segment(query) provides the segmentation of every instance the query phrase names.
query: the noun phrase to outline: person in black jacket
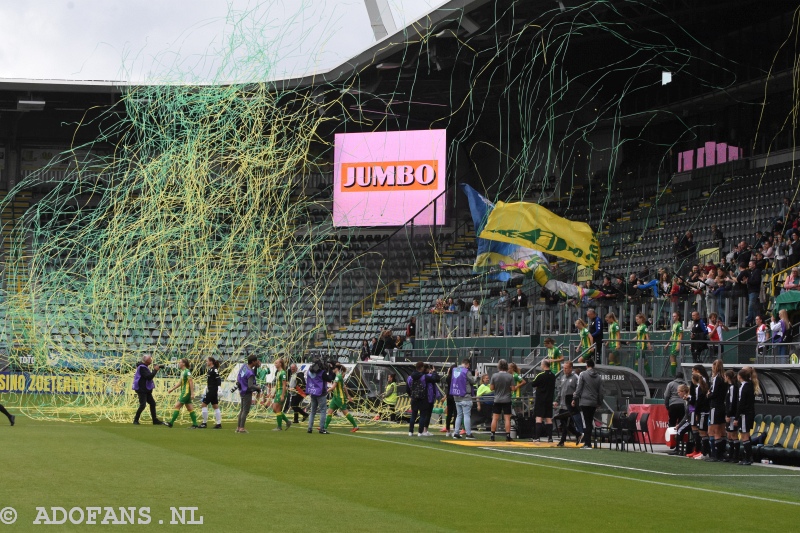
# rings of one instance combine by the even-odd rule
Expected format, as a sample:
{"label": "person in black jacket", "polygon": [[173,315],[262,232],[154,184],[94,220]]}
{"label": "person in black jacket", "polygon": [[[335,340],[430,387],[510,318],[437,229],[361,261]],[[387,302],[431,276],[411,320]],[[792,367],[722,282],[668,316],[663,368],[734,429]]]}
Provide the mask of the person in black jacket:
{"label": "person in black jacket", "polygon": [[755,416],[755,397],[756,391],[755,386],[752,381],[752,374],[749,368],[745,367],[738,372],[738,380],[740,384],[737,408],[738,427],[742,450],[742,457],[739,465],[747,466],[752,465],[752,444],[750,440],[750,431],[752,430]]}
{"label": "person in black jacket", "polygon": [[690,345],[693,362],[698,363],[702,361],[702,354],[708,347],[708,332],[706,324],[700,317],[699,311],[692,311],[692,326],[690,332]]}
{"label": "person in black jacket", "polygon": [[218,390],[222,383],[221,377],[219,373],[219,362],[213,357],[207,357],[207,385],[206,392],[202,400],[201,404],[202,422],[199,428],[207,428],[207,423],[209,414],[208,407],[210,405],[214,408],[215,424],[214,429],[221,429],[221,411],[219,407]]}
{"label": "person in black jacket", "polygon": [[528,304],[528,300],[527,295],[526,296],[521,288],[517,288],[517,293],[513,300],[513,307],[521,308],[525,308]]}
{"label": "person in black jacket", "polygon": [[157,418],[156,411],[156,404],[152,392],[154,388],[153,379],[160,369],[159,365],[154,365],[152,370],[149,368],[152,363],[152,357],[146,354],[137,366],[136,372],[134,378],[133,389],[136,393],[139,401],[139,405],[132,424],[138,425],[140,416],[144,410],[146,405],[149,405],[152,423],[154,425],[162,425],[163,421]]}
{"label": "person in black jacket", "polygon": [[542,371],[535,376],[531,383],[532,387],[535,389],[535,402],[534,406],[535,428],[534,441],[538,441],[541,437],[543,433],[547,438],[547,442],[553,443],[552,433],[553,425],[553,401],[555,396],[556,380],[556,376],[550,371],[550,362],[546,360],[541,363]]}
{"label": "person in black jacket", "polygon": [[739,449],[740,443],[738,439],[737,422],[737,414],[739,390],[739,385],[735,371],[729,369],[725,373],[725,381],[728,387],[725,399],[725,405],[726,427],[728,443],[728,455],[721,460],[729,462],[736,462],[739,455]]}
{"label": "person in black jacket", "polygon": [[603,322],[596,312],[594,308],[587,309],[587,323],[589,331],[594,341],[594,357],[598,363],[602,364],[603,358],[602,359],[603,339]]}
{"label": "person in black jacket", "polygon": [[759,297],[762,283],[762,271],[757,268],[756,261],[750,261],[748,268],[747,286],[748,298],[748,313],[746,321],[746,327],[753,326],[755,322],[755,317],[760,311]]}
{"label": "person in black jacket", "polygon": [[709,440],[709,456],[705,459],[710,462],[716,462],[722,460],[726,446],[726,440],[724,427],[725,417],[725,399],[727,388],[724,383],[724,369],[722,359],[716,359],[712,365],[712,373],[710,381],[709,390],[707,394],[709,402],[709,426],[708,430]]}

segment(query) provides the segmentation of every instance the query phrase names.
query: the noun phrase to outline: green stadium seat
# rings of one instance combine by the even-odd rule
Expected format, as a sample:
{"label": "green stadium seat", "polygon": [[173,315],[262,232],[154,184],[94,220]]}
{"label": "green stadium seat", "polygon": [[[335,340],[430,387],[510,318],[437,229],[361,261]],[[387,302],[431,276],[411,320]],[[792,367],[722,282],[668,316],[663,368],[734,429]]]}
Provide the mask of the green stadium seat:
{"label": "green stadium seat", "polygon": [[796,448],[796,444],[800,433],[800,415],[792,419],[790,427],[781,443],[771,449],[764,449],[764,455],[777,464],[786,464],[790,462],[790,452]]}
{"label": "green stadium seat", "polygon": [[766,449],[772,449],[782,442],[791,423],[791,417],[789,416],[782,417],[776,416],[773,420],[772,428],[763,444],[757,445],[753,451],[755,460],[757,461],[764,458],[763,451]]}

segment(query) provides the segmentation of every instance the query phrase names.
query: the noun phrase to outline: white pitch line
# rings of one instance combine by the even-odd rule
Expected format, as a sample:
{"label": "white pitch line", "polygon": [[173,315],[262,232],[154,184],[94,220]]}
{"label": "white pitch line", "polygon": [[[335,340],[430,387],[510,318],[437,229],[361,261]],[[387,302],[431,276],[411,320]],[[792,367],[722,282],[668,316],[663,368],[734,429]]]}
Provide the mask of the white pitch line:
{"label": "white pitch line", "polygon": [[[561,461],[594,466],[640,472],[679,477],[698,476],[694,473],[681,473],[667,472],[616,465],[550,456],[540,454],[489,447],[478,447],[482,450],[534,457],[557,461]],[[800,474],[749,474],[748,472],[747,477],[800,477]],[[742,477],[743,474],[703,474],[703,477]]]}
{"label": "white pitch line", "polygon": [[[589,471],[530,462],[495,456],[475,454],[462,451],[397,441],[393,441],[374,437],[362,436],[354,434],[331,433],[334,435],[375,441],[442,452],[501,461],[556,470],[597,476],[642,483],[684,490],[688,488],[685,485],[637,478],[614,474]],[[800,507],[800,502],[783,500],[725,491],[696,487],[692,487],[692,490],[719,495],[736,497]]]}
{"label": "white pitch line", "polygon": [[594,466],[626,470],[664,475],[669,476],[674,476],[679,475],[674,473],[651,470],[601,463],[556,457],[532,453],[488,447],[479,447],[479,449],[490,451],[541,458],[551,460],[561,461]]}

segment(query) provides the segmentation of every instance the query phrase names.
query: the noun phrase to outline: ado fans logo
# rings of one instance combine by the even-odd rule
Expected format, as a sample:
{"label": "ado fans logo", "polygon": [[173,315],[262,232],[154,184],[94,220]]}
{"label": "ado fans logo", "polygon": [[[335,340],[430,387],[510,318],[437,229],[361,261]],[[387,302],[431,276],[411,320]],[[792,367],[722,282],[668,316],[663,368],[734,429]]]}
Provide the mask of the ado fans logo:
{"label": "ado fans logo", "polygon": [[434,160],[426,160],[424,161],[402,161],[378,163],[341,163],[341,170],[342,179],[341,186],[341,192],[357,192],[407,190],[433,190],[437,189],[438,173],[438,162]]}

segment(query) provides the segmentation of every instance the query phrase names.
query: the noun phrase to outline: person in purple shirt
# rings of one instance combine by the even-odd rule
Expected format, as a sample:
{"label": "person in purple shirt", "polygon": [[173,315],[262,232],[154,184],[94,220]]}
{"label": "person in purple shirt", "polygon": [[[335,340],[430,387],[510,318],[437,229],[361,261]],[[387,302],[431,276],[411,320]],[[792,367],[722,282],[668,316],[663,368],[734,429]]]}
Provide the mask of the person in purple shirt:
{"label": "person in purple shirt", "polygon": [[247,360],[247,364],[242,366],[239,370],[237,378],[237,385],[240,395],[241,400],[236,433],[247,433],[245,426],[246,420],[252,405],[252,397],[253,393],[260,393],[261,389],[256,384],[256,378],[255,371],[260,365],[257,355],[250,355]]}
{"label": "person in purple shirt", "polygon": [[156,409],[156,404],[152,392],[155,387],[153,380],[160,368],[159,365],[154,365],[152,370],[149,368],[153,361],[151,355],[145,355],[137,366],[133,381],[132,389],[136,392],[139,400],[139,406],[136,412],[133,422],[134,425],[139,425],[139,419],[144,410],[146,405],[149,405],[151,417],[153,425],[161,425],[164,423],[157,418]]}

